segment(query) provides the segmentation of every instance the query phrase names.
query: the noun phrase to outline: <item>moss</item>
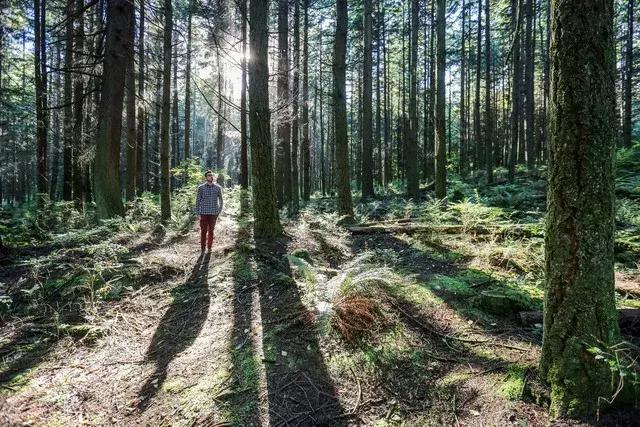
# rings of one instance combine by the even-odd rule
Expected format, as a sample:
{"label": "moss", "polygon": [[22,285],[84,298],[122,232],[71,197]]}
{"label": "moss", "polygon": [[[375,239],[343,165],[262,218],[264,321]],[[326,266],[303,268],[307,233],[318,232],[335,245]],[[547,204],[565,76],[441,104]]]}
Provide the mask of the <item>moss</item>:
{"label": "moss", "polygon": [[526,368],[518,365],[513,365],[508,368],[508,373],[502,382],[498,393],[510,400],[519,400],[523,393],[525,382]]}

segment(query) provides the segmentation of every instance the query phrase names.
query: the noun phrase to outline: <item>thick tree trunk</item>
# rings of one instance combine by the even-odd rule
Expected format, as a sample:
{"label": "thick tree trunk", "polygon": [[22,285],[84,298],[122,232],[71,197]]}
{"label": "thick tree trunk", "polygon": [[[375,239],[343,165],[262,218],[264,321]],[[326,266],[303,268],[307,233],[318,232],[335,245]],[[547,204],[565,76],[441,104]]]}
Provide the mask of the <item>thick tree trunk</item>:
{"label": "thick tree trunk", "polygon": [[107,0],[107,28],[103,74],[110,77],[103,80],[96,140],[96,151],[94,167],[95,198],[97,215],[101,218],[110,218],[124,213],[120,189],[120,143],[122,128],[122,115],[127,61],[133,53],[133,41],[131,37],[131,16],[134,12],[133,5],[129,0]]}
{"label": "thick tree trunk", "polygon": [[353,215],[352,201],[350,183],[349,154],[347,130],[346,92],[345,88],[346,72],[346,50],[348,18],[347,0],[336,0],[336,30],[334,48],[333,74],[334,78],[334,114],[335,150],[334,157],[335,165],[336,187],[338,194],[338,212],[342,215]]}
{"label": "thick tree trunk", "polygon": [[250,0],[249,23],[250,21],[250,51],[253,57],[248,66],[249,82],[249,110],[250,116],[252,179],[254,219],[254,237],[259,238],[265,238],[279,236],[282,232],[276,204],[273,177],[273,168],[268,89],[268,41],[269,37],[268,28],[269,0]]}
{"label": "thick tree trunk", "polygon": [[362,91],[362,170],[361,183],[362,197],[365,199],[374,196],[373,175],[373,170],[372,129],[373,125],[372,120],[372,20],[373,16],[372,0],[364,0],[363,23],[363,46]]}
{"label": "thick tree trunk", "polygon": [[545,238],[546,277],[542,357],[540,367],[541,373],[551,386],[551,413],[555,416],[593,416],[599,404],[599,396],[609,399],[614,391],[615,380],[608,365],[597,360],[586,349],[598,340],[604,345],[612,345],[620,339],[615,305],[614,286],[614,186],[613,163],[616,137],[615,61],[612,0],[553,0],[552,5],[551,79],[550,144],[550,158],[547,223]]}
{"label": "thick tree trunk", "polygon": [[436,41],[437,45],[436,60],[436,76],[437,74],[436,89],[435,128],[436,133],[435,156],[436,171],[435,180],[435,190],[436,198],[441,199],[446,196],[446,141],[445,118],[445,39],[446,35],[445,28],[445,0],[437,0],[436,28],[437,34]]}
{"label": "thick tree trunk", "polygon": [[162,90],[162,105],[160,139],[160,164],[161,186],[160,190],[161,210],[161,220],[166,223],[171,217],[170,182],[170,130],[171,100],[171,78],[173,15],[172,0],[164,0],[164,16],[163,55]]}

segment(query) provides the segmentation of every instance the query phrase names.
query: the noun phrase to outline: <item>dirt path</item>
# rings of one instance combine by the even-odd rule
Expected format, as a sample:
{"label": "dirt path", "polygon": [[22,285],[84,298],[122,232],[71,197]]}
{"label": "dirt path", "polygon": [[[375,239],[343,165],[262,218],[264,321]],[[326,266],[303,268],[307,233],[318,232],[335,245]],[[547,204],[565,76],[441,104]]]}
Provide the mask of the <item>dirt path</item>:
{"label": "dirt path", "polygon": [[[187,237],[167,246],[156,246],[139,254],[140,263],[156,263],[170,270],[182,270],[183,274],[145,286],[102,309],[93,319],[97,328],[108,333],[90,346],[70,339],[61,339],[33,371],[26,373],[31,378],[27,386],[2,402],[10,424],[57,425],[226,425],[227,421],[239,425],[277,425],[342,424],[345,416],[323,362],[311,323],[305,322],[305,311],[288,270],[285,239],[250,248],[245,234],[239,233],[236,218],[225,216],[219,219],[213,253],[200,255],[197,226]],[[131,242],[134,247],[149,246],[143,241]]]}

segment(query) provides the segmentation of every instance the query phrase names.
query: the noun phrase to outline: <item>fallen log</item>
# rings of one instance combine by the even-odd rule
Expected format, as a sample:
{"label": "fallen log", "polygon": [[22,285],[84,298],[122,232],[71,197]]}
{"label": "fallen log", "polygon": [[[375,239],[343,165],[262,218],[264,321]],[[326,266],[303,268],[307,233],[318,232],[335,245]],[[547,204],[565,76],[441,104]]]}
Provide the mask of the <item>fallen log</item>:
{"label": "fallen log", "polygon": [[[618,310],[619,323],[621,331],[624,334],[636,337],[640,337],[640,309],[625,309],[627,308]],[[538,324],[542,325],[543,321],[543,312],[539,311],[523,311],[518,314],[519,320],[522,325],[527,326]]]}
{"label": "fallen log", "polygon": [[525,225],[504,225],[490,226],[478,225],[470,227],[466,227],[461,224],[430,224],[418,221],[402,220],[390,223],[386,222],[364,224],[356,226],[346,227],[350,232],[357,235],[376,234],[412,234],[418,232],[425,232],[451,234],[461,234],[488,235],[490,234],[502,236],[523,237],[542,237],[542,235],[535,230]]}

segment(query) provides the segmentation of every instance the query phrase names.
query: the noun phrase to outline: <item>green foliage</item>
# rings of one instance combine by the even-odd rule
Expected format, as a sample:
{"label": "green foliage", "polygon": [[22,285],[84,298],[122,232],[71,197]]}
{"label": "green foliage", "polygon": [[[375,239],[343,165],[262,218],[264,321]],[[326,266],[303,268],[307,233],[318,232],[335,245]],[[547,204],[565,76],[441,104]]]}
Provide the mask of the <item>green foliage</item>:
{"label": "green foliage", "polygon": [[519,400],[522,396],[525,385],[525,377],[527,373],[527,368],[519,365],[511,365],[508,369],[508,374],[504,379],[502,385],[500,386],[499,393],[508,399],[514,401]]}
{"label": "green foliage", "polygon": [[612,396],[600,396],[601,399],[605,399],[609,404],[613,403],[619,395],[623,394],[623,400],[629,400],[635,393],[635,399],[640,392],[640,365],[638,362],[638,356],[640,353],[640,347],[625,341],[609,346],[602,342],[598,342],[594,344],[587,344],[587,351],[593,355],[595,360],[608,366],[614,377],[617,378],[618,383]]}

